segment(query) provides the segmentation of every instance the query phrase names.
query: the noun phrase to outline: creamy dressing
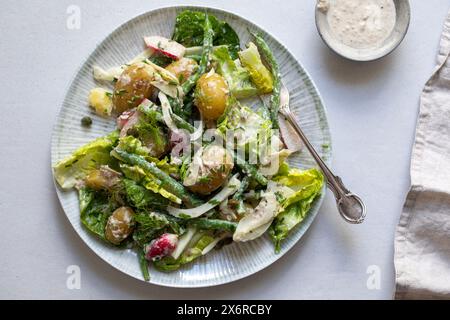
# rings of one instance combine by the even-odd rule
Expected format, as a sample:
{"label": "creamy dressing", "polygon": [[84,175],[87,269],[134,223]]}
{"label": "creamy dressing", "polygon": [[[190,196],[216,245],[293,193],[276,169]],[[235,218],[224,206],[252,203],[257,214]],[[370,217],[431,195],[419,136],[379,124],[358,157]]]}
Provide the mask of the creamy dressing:
{"label": "creamy dressing", "polygon": [[364,49],[375,48],[381,45],[390,35],[394,28],[396,21],[396,10],[393,0],[319,0],[317,8],[326,14],[328,23],[333,34],[339,41],[348,46],[358,49]]}

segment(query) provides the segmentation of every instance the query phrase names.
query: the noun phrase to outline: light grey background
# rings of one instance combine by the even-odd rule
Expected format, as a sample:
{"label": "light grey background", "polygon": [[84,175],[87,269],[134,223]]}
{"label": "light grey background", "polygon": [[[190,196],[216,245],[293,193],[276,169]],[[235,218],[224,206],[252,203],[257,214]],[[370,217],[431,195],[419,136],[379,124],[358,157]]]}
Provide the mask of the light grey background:
{"label": "light grey background", "polygon": [[[0,298],[125,299],[135,298],[156,299],[214,298],[219,299],[327,299],[392,298],[394,285],[393,248],[394,232],[409,184],[409,161],[420,92],[433,68],[442,25],[449,6],[446,0],[411,0],[412,18],[409,32],[401,46],[390,56],[372,63],[352,63],[331,53],[319,38],[314,25],[314,0],[266,1],[219,0],[199,1],[150,0],[144,1],[91,1],[83,0],[35,1],[1,0],[0,23],[0,215]],[[368,207],[368,218],[362,226],[346,225],[336,211],[333,197],[328,194],[318,217],[304,238],[286,255],[270,267],[248,278],[223,286],[201,289],[171,289],[145,284],[120,273],[105,263],[87,248],[71,227],[57,200],[50,169],[50,139],[53,123],[71,79],[82,62],[101,40],[120,24],[141,13],[155,8],[175,4],[202,4],[221,8],[241,15],[265,28],[287,46],[309,72],[320,90],[327,108],[333,137],[334,155],[333,167],[349,187],[364,198]],[[66,267],[77,264],[81,269],[81,290],[69,290],[66,286]],[[81,30],[66,29],[66,9],[73,3],[81,8]],[[381,290],[369,290],[366,285],[369,265],[377,265],[381,271]]]}

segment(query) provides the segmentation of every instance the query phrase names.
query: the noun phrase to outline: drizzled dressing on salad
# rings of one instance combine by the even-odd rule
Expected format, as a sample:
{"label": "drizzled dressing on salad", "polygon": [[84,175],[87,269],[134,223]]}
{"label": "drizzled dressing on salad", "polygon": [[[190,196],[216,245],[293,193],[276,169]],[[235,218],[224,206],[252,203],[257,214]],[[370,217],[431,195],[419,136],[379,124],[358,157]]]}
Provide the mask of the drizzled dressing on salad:
{"label": "drizzled dressing on salad", "polygon": [[396,10],[393,0],[320,0],[318,3],[318,9],[326,13],[329,26],[334,37],[344,44],[356,49],[365,49],[376,48],[388,38],[394,28],[396,21]]}

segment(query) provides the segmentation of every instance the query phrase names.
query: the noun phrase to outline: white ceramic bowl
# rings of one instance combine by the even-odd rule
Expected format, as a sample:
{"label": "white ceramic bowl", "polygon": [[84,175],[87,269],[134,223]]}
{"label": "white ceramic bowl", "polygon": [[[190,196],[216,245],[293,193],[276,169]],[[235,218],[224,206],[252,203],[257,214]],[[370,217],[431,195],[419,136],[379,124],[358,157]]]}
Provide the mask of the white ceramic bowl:
{"label": "white ceramic bowl", "polygon": [[396,10],[396,22],[393,30],[388,38],[376,48],[362,49],[356,49],[346,45],[334,37],[333,33],[329,25],[326,14],[316,7],[315,14],[316,26],[319,34],[328,47],[336,53],[348,59],[356,61],[372,61],[386,56],[399,46],[406,34],[410,23],[410,6],[408,0],[393,0]]}

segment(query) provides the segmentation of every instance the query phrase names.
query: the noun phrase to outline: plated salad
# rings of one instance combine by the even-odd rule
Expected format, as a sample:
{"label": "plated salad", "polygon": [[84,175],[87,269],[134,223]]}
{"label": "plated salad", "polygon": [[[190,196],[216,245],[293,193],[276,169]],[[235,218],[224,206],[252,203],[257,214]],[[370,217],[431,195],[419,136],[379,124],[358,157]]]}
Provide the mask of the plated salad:
{"label": "plated salad", "polygon": [[[281,80],[278,64],[269,46],[260,35],[252,33],[252,41],[241,49],[239,37],[228,23],[204,12],[186,10],[178,14],[171,39],[156,35],[144,35],[145,50],[136,57],[120,66],[105,69],[100,66],[93,66],[93,74],[99,86],[91,90],[87,98],[90,106],[98,116],[107,117],[116,122],[116,130],[81,147],[68,157],[54,164],[54,177],[62,189],[77,189],[79,195],[80,219],[85,228],[107,244],[125,250],[136,249],[144,278],[149,281],[149,264],[162,271],[173,271],[212,251],[234,242],[250,241],[267,234],[273,241],[275,252],[279,252],[283,241],[295,227],[303,221],[322,189],[324,180],[321,172],[314,168],[303,170],[290,167],[287,161],[289,156],[300,149],[279,120],[278,111]],[[80,125],[88,127],[96,120],[86,115]]]}

